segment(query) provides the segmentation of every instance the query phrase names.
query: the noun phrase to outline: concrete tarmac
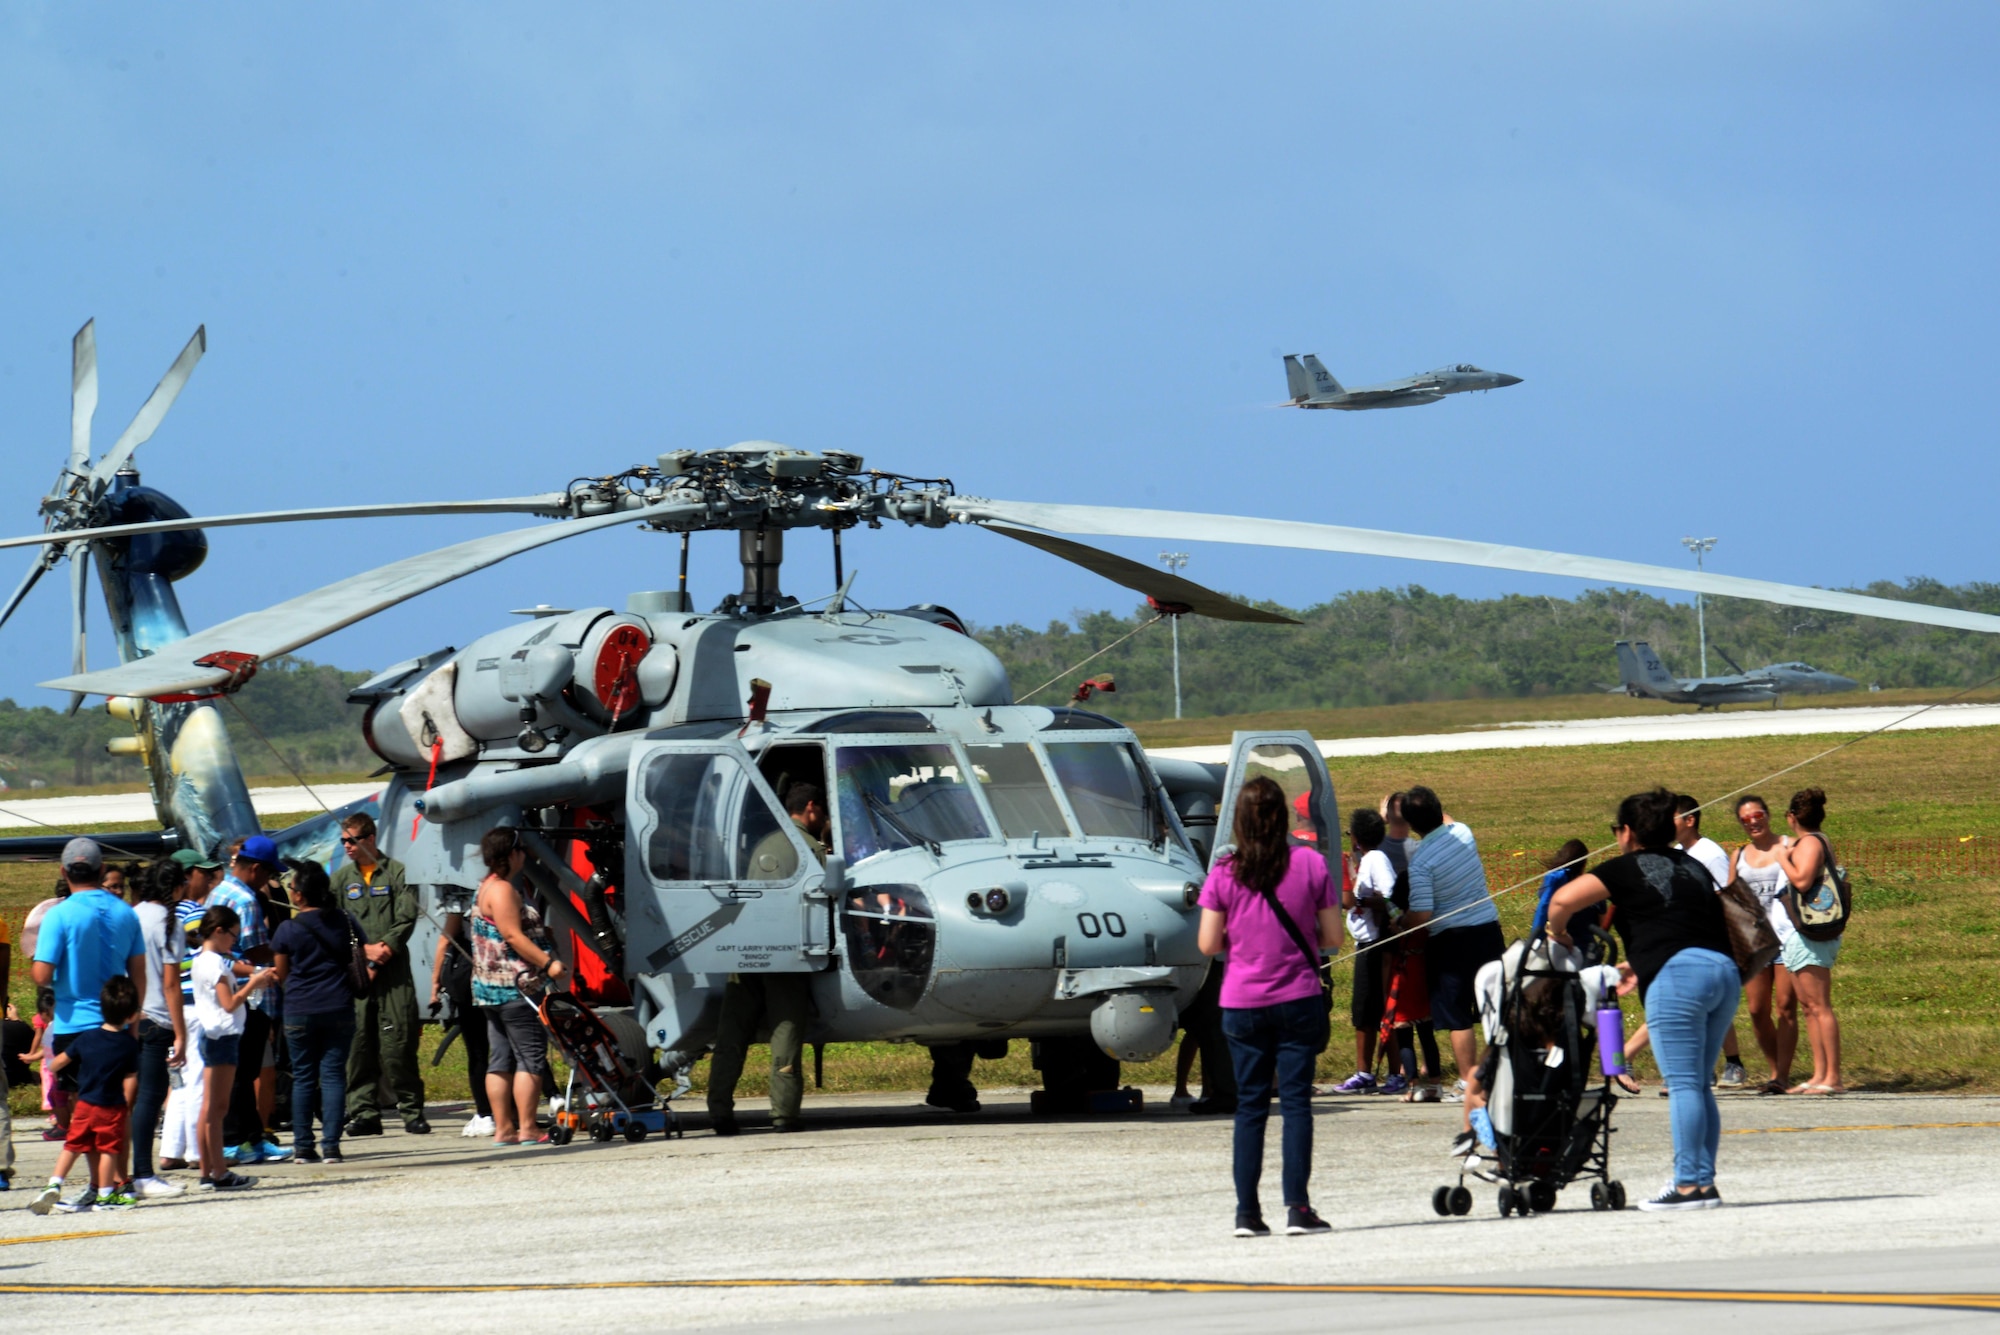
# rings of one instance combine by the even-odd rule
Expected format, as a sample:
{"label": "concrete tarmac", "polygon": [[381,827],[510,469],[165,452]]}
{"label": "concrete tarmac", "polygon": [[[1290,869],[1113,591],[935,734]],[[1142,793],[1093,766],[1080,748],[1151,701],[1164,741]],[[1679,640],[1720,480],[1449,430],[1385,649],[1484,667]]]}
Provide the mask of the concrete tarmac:
{"label": "concrete tarmac", "polygon": [[[772,1135],[749,1102],[742,1137],[718,1139],[692,1111],[684,1139],[509,1150],[454,1135],[464,1112],[434,1108],[435,1135],[351,1139],[343,1166],[259,1165],[257,1188],[232,1196],[193,1192],[124,1212],[36,1217],[25,1210],[56,1149],[17,1122],[18,1186],[0,1197],[0,1306],[9,1326],[145,1321],[168,1309],[305,1330],[542,1325],[600,1330],[718,1328],[779,1321],[817,1331],[1009,1331],[1031,1326],[1129,1330],[1357,1330],[1456,1320],[1488,1330],[1600,1330],[1607,1321],[1754,1319],[1764,1332],[1992,1329],[2000,1296],[2000,1098],[1857,1094],[1831,1099],[1725,1094],[1719,1183],[1728,1207],[1694,1214],[1596,1213],[1576,1187],[1546,1216],[1501,1219],[1482,1184],[1471,1216],[1441,1220],[1430,1210],[1431,1189],[1456,1179],[1445,1151],[1459,1121],[1456,1108],[1353,1096],[1316,1101],[1314,1201],[1336,1228],[1329,1236],[1238,1241],[1231,1236],[1230,1122],[1168,1111],[1159,1090],[1142,1116],[1050,1121],[1027,1116],[1025,1091],[991,1091],[979,1116],[942,1118],[897,1095],[808,1097],[806,1134]],[[1635,1200],[1658,1186],[1669,1166],[1666,1104],[1651,1089],[1617,1107],[1614,1168]],[[1272,1125],[1264,1200],[1277,1218],[1277,1126]],[[222,1291],[171,1306],[172,1295],[203,1285]],[[1391,1285],[1431,1287],[1419,1292],[1339,1291]]]}

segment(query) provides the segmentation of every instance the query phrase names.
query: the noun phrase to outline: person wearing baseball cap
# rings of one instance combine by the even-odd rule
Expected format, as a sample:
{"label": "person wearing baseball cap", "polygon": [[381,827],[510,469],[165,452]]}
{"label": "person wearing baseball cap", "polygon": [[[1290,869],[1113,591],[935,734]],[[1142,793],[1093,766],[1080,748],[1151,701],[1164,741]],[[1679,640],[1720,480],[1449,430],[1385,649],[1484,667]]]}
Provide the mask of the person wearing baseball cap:
{"label": "person wearing baseball cap", "polygon": [[[262,1068],[265,1045],[271,1040],[271,989],[265,988],[246,1003],[247,1011],[239,1048],[239,1069],[252,1075],[233,1084],[223,1137],[232,1164],[289,1160],[292,1152],[270,1140],[257,1101],[255,1073]],[[274,841],[261,833],[244,838],[229,863],[229,874],[210,892],[204,907],[225,906],[235,911],[242,926],[235,943],[235,958],[261,968],[274,960],[261,892],[284,870]]]}
{"label": "person wearing baseball cap", "polygon": [[[93,839],[78,837],[67,842],[61,856],[61,869],[70,891],[42,919],[30,974],[36,985],[53,987],[56,1011],[48,1031],[51,1055],[60,1055],[77,1036],[98,1029],[104,1022],[99,998],[108,979],[124,973],[143,995],[146,975],[146,955],[138,917],[130,906],[102,888],[104,861],[101,848]],[[70,1062],[57,1073],[57,1085],[75,1094],[76,1066]]]}

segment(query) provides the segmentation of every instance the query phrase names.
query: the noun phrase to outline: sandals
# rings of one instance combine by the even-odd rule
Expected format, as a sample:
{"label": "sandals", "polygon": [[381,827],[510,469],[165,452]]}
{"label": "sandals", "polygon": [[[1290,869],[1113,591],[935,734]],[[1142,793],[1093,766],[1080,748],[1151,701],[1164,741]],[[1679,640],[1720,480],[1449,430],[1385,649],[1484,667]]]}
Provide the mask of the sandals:
{"label": "sandals", "polygon": [[1757,1092],[1759,1096],[1782,1095],[1789,1093],[1788,1088],[1782,1080],[1772,1079],[1759,1086]]}
{"label": "sandals", "polygon": [[1807,1083],[1792,1088],[1786,1092],[1792,1095],[1815,1097],[1837,1096],[1846,1092],[1844,1087]]}
{"label": "sandals", "polygon": [[1619,1074],[1612,1077],[1614,1083],[1625,1093],[1629,1095],[1636,1095],[1640,1093],[1642,1087],[1637,1080],[1628,1074]]}

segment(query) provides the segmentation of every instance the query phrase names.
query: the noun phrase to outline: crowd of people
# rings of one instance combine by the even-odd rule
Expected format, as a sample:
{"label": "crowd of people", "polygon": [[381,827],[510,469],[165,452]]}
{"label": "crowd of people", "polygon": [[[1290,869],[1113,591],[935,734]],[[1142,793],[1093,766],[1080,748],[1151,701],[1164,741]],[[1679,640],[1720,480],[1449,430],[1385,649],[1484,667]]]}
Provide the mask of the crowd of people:
{"label": "crowd of people", "polygon": [[[1245,784],[1232,817],[1231,849],[1215,861],[1201,893],[1200,948],[1219,959],[1204,992],[1217,1012],[1211,1021],[1199,997],[1189,1011],[1176,1092],[1184,1095],[1196,1059],[1203,1069],[1203,1096],[1187,1107],[1235,1114],[1236,1235],[1268,1235],[1258,1193],[1270,1100],[1275,1091],[1283,1115],[1282,1186],[1289,1234],[1325,1231],[1310,1203],[1311,1099],[1315,1093],[1395,1093],[1410,1101],[1438,1098],[1439,1056],[1430,1029],[1442,1025],[1452,1049],[1465,1116],[1451,1152],[1473,1166],[1498,1153],[1486,1100],[1499,1048],[1477,1061],[1480,973],[1502,959],[1506,945],[1473,832],[1449,816],[1432,790],[1415,786],[1351,814],[1342,884],[1334,885],[1312,830],[1290,832],[1282,789],[1266,777]],[[1751,794],[1734,803],[1745,841],[1732,851],[1701,834],[1701,802],[1660,788],[1621,801],[1610,831],[1618,853],[1590,867],[1586,842],[1572,838],[1550,858],[1528,936],[1575,950],[1608,930],[1624,945],[1616,992],[1639,994],[1646,1018],[1624,1044],[1627,1057],[1650,1045],[1663,1078],[1674,1144],[1671,1179],[1639,1208],[1664,1211],[1719,1207],[1714,1168],[1720,1124],[1714,1089],[1746,1083],[1733,1024],[1741,1000],[1748,999],[1752,1032],[1770,1071],[1761,1093],[1825,1097],[1843,1092],[1831,980],[1847,906],[1816,913],[1808,906],[1832,899],[1834,852],[1823,831],[1826,794],[1813,787],[1795,794],[1785,811],[1790,837],[1773,834],[1767,801]],[[1329,1047],[1332,1000],[1324,959],[1341,953],[1353,941],[1350,1005],[1357,1069],[1330,1092],[1311,1085],[1315,1059]],[[1778,955],[1746,958],[1726,923],[1723,896],[1738,889],[1761,911],[1778,943]],[[1792,1084],[1801,1008],[1812,1049],[1812,1076]],[[1525,1004],[1520,1021],[1534,1034],[1537,1009],[1551,1006],[1546,987]],[[1210,1027],[1226,1038],[1227,1079],[1219,1076]],[[1606,1072],[1630,1094],[1640,1089],[1628,1071]]]}
{"label": "crowd of people", "polygon": [[[236,1191],[256,1184],[240,1167],[274,1161],[340,1162],[345,1138],[383,1134],[385,1110],[395,1109],[407,1134],[429,1134],[418,1050],[421,1033],[409,947],[419,904],[400,864],[380,853],[373,819],[358,813],[341,824],[342,858],[331,875],[318,862],[281,859],[273,841],[261,834],[235,842],[226,864],[188,849],[150,864],[108,864],[98,842],[78,837],[64,847],[56,893],[30,913],[22,945],[38,995],[23,1053],[13,1053],[11,1020],[6,1084],[39,1078],[48,1140],[62,1142],[55,1170],[29,1206],[37,1212],[120,1209],[187,1190],[167,1173],[195,1169],[201,1190]],[[0,1191],[12,1185],[11,1120],[0,1100]],[[482,905],[467,945],[464,919],[454,914],[461,952],[472,954],[489,922]],[[486,1052],[492,1021],[466,1022],[468,1051]],[[467,1135],[495,1132],[484,1099]],[[87,1160],[89,1180],[65,1197],[78,1159]],[[443,948],[432,969],[432,1001],[438,1002],[445,962]],[[549,1069],[525,1063],[538,1098]],[[0,989],[4,989],[11,957],[0,957]],[[522,1139],[510,1116],[503,1142]],[[469,995],[456,1014],[474,1016]],[[288,1126],[290,1147],[273,1138]]]}

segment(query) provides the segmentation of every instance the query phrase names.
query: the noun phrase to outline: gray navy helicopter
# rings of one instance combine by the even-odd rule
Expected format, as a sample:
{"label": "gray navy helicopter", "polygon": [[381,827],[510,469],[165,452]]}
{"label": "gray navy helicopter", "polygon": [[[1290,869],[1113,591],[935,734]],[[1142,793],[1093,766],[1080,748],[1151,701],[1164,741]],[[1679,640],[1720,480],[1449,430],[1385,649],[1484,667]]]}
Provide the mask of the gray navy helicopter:
{"label": "gray navy helicopter", "polygon": [[[1208,964],[1195,948],[1196,894],[1237,788],[1255,773],[1272,773],[1301,804],[1301,828],[1337,869],[1339,814],[1326,764],[1307,733],[1238,733],[1226,766],[1149,756],[1115,719],[1077,706],[1020,704],[1000,663],[944,605],[868,610],[854,600],[841,543],[856,528],[972,526],[1037,548],[1143,594],[1161,615],[1281,622],[1289,619],[1058,533],[1224,542],[1450,562],[1700,592],[1992,632],[2000,617],[1798,586],[1453,539],[1235,516],[985,499],[959,493],[950,481],[867,469],[858,455],[761,442],[661,454],[652,462],[532,497],[331,507],[194,518],[130,466],[206,344],[200,332],[119,444],[93,467],[87,457],[96,368],[89,325],[76,338],[72,457],[42,505],[45,532],[0,543],[41,549],[1,622],[43,573],[68,556],[78,629],[77,670],[44,686],[101,696],[134,725],[164,829],[139,851],[219,846],[257,829],[217,704],[268,660],[472,572],[548,543],[630,524],[680,539],[675,585],[631,593],[624,608],[533,608],[527,620],[399,662],[356,689],[366,742],[385,763],[377,811],[385,849],[423,890],[418,957],[434,946],[438,913],[466,907],[482,875],[477,842],[494,826],[515,826],[582,997],[603,1009],[631,1057],[653,1056],[655,1076],[684,1068],[711,1040],[726,975],[770,971],[810,973],[817,1015],[809,1042],[1033,1040],[1050,1108],[1080,1107],[1117,1083],[1117,1064],[1163,1053]],[[188,634],[171,587],[201,564],[208,528],[379,516],[514,512],[554,520],[410,557]],[[735,534],[743,584],[710,612],[697,611],[687,585],[689,542],[705,531]],[[787,540],[804,528],[829,532],[836,591],[810,606],[782,589]],[[91,672],[82,661],[83,569],[94,559],[111,613],[122,665]],[[830,851],[822,866],[784,813],[782,794],[802,782],[831,794]],[[342,812],[279,833],[297,849],[322,843]],[[52,840],[2,840],[0,856],[53,856]]]}

